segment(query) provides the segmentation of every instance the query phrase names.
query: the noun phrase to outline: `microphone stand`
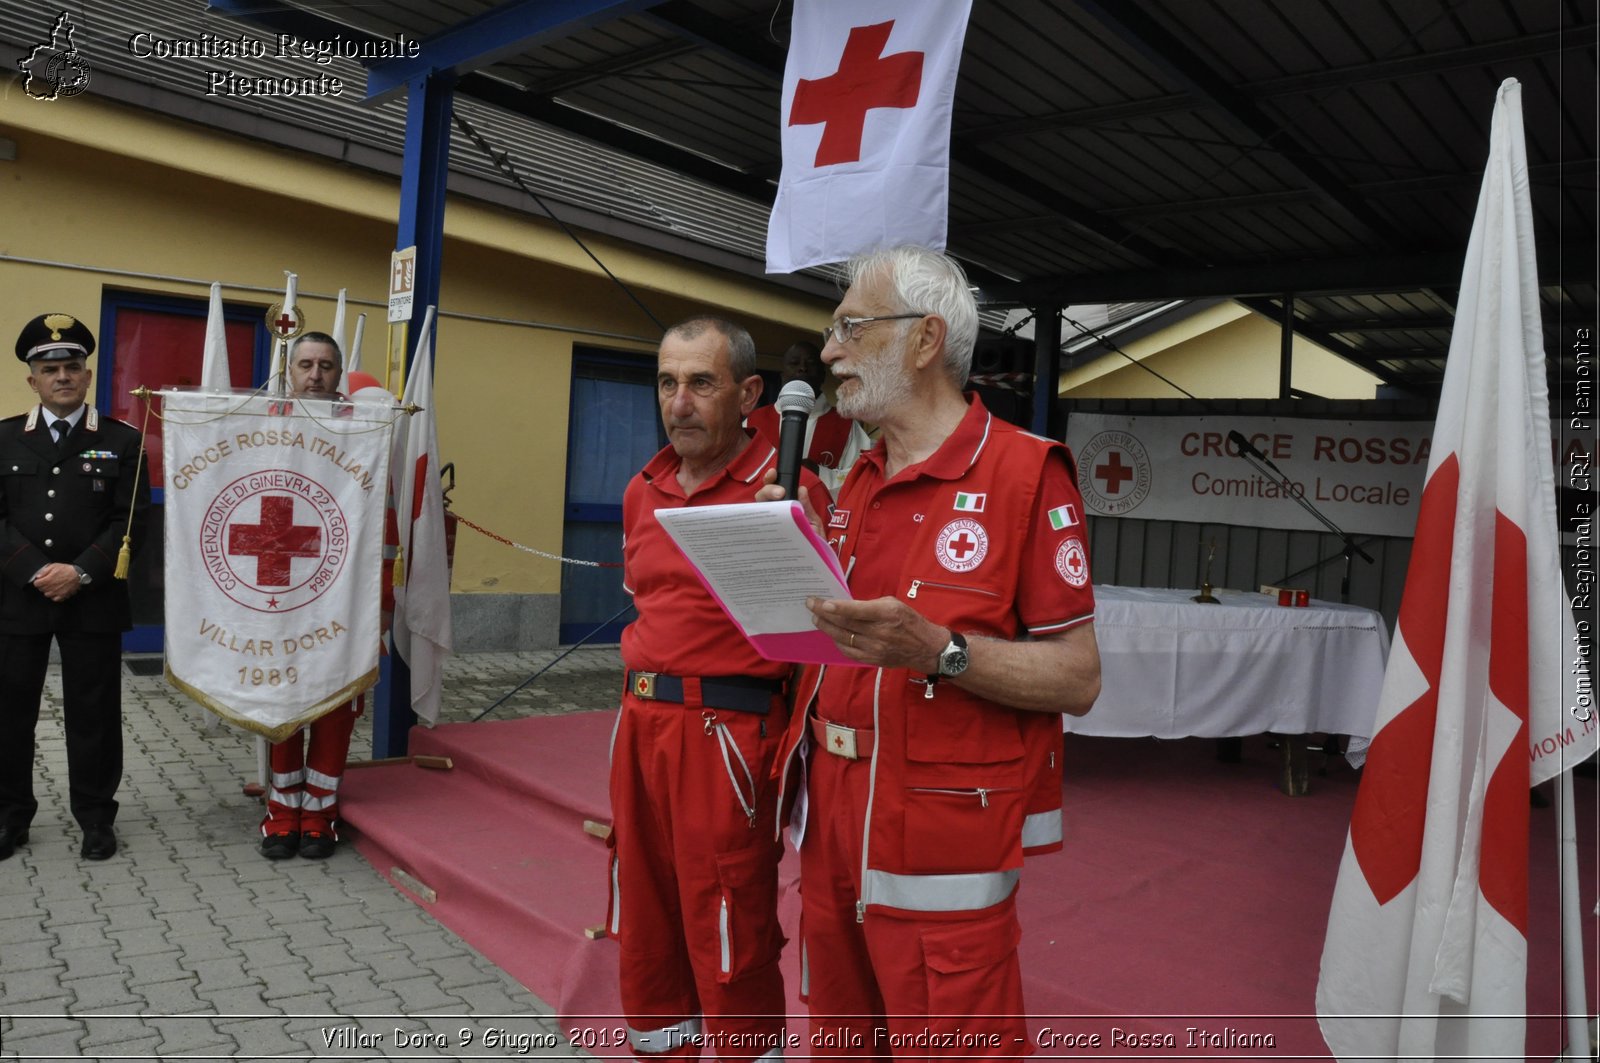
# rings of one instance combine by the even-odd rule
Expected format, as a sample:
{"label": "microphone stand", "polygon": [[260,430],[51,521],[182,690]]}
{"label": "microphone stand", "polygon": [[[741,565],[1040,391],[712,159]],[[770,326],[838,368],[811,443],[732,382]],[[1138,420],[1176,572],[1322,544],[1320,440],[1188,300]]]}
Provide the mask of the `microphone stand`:
{"label": "microphone stand", "polygon": [[[1331,520],[1307,499],[1270,459],[1252,447],[1248,449],[1239,448],[1239,455],[1265,476],[1276,483],[1308,513],[1327,530],[1340,538],[1343,543],[1342,555],[1345,560],[1341,582],[1341,602],[1349,605],[1350,597],[1351,571],[1354,557],[1359,556],[1370,564],[1375,564],[1375,560],[1355,542],[1354,538]],[[1290,578],[1286,574],[1285,583]]]}

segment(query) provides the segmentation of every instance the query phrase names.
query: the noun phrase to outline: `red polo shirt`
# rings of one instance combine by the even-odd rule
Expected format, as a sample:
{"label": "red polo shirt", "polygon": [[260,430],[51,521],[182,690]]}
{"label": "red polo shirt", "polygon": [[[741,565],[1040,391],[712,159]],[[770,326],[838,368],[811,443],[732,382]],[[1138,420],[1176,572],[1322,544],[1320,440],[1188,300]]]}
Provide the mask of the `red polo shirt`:
{"label": "red polo shirt", "polygon": [[[747,676],[778,679],[794,666],[762,657],[735,627],[654,515],[657,509],[752,502],[776,456],[776,450],[758,436],[731,462],[686,496],[676,477],[682,461],[670,445],[658,453],[628,485],[623,500],[624,549],[624,588],[632,594],[639,617],[623,630],[621,646],[624,665],[629,670],[662,672],[682,676]],[[814,473],[802,469],[801,482],[818,512],[826,513],[832,500]]]}
{"label": "red polo shirt", "polygon": [[[1085,514],[1067,449],[1056,446],[1044,461],[1016,565],[998,568],[994,558],[1006,553],[989,537],[1011,534],[993,522],[1002,507],[992,504],[1009,493],[1032,490],[1037,462],[1021,471],[1003,462],[977,463],[985,448],[1000,448],[1029,434],[994,418],[975,397],[960,424],[932,456],[885,481],[882,445],[865,450],[840,492],[829,534],[840,551],[853,597],[859,601],[894,595],[936,622],[971,633],[962,620],[969,614],[989,615],[993,602],[1011,602],[1018,634],[1047,635],[1093,620],[1094,599],[1088,571]],[[825,674],[821,702],[830,719],[856,726],[872,726],[874,669],[830,668]]]}

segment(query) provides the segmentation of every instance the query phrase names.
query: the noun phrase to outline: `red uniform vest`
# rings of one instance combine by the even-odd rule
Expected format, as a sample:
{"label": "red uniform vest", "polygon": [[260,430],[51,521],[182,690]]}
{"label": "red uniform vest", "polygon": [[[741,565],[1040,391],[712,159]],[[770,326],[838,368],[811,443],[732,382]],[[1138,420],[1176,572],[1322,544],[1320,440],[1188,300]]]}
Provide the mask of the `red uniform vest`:
{"label": "red uniform vest", "polygon": [[[799,704],[832,721],[875,728],[873,799],[867,838],[866,870],[881,882],[927,876],[971,876],[1019,868],[1025,853],[1060,848],[1062,720],[1054,714],[1021,711],[986,701],[949,682],[935,684],[930,699],[925,675],[900,669],[847,669],[809,668],[801,679]],[[1040,534],[1041,510],[1070,505],[1082,514],[1066,448],[992,418],[975,398],[962,425],[910,481],[881,482],[876,455],[858,463],[839,494],[831,535],[858,597],[892,593],[933,621],[961,632],[1015,641],[1025,629],[1018,605],[1026,580],[1038,579],[1040,550],[1056,558],[1073,538],[1081,558],[1083,527],[1075,520],[1054,534]],[[1062,583],[1060,616],[1028,618],[1036,634],[1092,621],[1093,605],[1085,571],[1081,584]],[[908,504],[915,514],[909,539],[898,538],[861,542],[869,522]],[[786,767],[805,730],[807,712],[795,712],[780,764]],[[861,884],[864,903],[894,903],[867,883]],[[857,564],[874,572],[870,590],[858,586]],[[1047,471],[1051,490],[1062,494],[1040,498]],[[893,573],[893,589],[883,587],[885,572]]]}

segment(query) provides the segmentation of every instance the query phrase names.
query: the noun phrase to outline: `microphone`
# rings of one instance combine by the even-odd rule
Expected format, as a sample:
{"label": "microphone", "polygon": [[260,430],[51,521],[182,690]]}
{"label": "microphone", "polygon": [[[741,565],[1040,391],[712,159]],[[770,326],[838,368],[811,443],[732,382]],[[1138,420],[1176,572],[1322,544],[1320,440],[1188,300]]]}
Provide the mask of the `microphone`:
{"label": "microphone", "polygon": [[785,489],[785,499],[798,500],[799,473],[804,449],[808,418],[815,404],[815,395],[809,384],[802,380],[794,380],[783,386],[776,400],[775,406],[781,418],[777,467],[778,473],[777,484]]}
{"label": "microphone", "polygon": [[1249,455],[1263,461],[1267,461],[1266,456],[1259,450],[1245,437],[1238,430],[1230,430],[1228,434],[1228,440],[1233,443],[1241,455]]}

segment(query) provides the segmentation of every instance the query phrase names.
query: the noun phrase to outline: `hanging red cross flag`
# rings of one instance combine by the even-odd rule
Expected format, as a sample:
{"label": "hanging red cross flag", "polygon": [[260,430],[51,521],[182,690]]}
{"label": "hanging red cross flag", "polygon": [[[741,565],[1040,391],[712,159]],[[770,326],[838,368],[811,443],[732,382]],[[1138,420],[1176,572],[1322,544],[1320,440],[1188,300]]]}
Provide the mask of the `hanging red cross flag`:
{"label": "hanging red cross flag", "polygon": [[797,0],[780,117],[784,166],[768,232],[767,271],[775,274],[838,261],[874,248],[910,243],[944,249],[947,226],[949,139],[955,84],[971,2],[962,0],[932,4],[919,0],[861,0],[847,5],[825,0]]}

